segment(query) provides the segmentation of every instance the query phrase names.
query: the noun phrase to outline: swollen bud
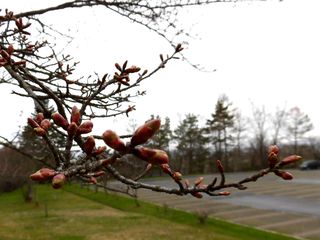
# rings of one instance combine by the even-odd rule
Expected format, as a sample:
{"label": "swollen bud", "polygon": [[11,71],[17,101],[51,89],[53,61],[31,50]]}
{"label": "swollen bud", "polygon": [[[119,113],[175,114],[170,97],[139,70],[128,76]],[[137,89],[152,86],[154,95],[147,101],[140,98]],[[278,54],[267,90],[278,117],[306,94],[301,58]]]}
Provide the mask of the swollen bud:
{"label": "swollen bud", "polygon": [[80,125],[80,110],[75,106],[73,106],[71,114],[70,122],[72,123],[73,122],[77,124],[78,125]]}
{"label": "swollen bud", "polygon": [[278,171],[274,171],[275,174],[285,180],[291,180],[293,179],[293,175],[289,172],[283,171],[276,170]]}
{"label": "swollen bud", "polygon": [[37,136],[41,136],[42,137],[46,135],[46,131],[42,128],[40,127],[36,127],[35,129],[34,127],[34,132],[35,132]]}
{"label": "swollen bud", "polygon": [[182,174],[179,172],[174,172],[172,176],[174,180],[178,182],[182,180]]}
{"label": "swollen bud", "polygon": [[221,196],[226,196],[230,195],[230,192],[226,191],[222,191],[224,192],[219,192],[218,195]]}
{"label": "swollen bud", "polygon": [[34,173],[30,175],[30,178],[34,181],[43,181],[54,176],[55,172],[54,170],[47,168],[43,168]]}
{"label": "swollen bud", "polygon": [[152,164],[159,165],[168,164],[169,162],[169,158],[166,152],[162,150],[146,148],[147,147],[140,147],[142,148],[137,148],[133,150],[133,154],[139,158]]}
{"label": "swollen bud", "polygon": [[201,198],[204,196],[200,193],[198,192],[194,192],[196,193],[191,193],[191,195],[195,197],[200,199]]}
{"label": "swollen bud", "polygon": [[30,126],[33,128],[39,127],[39,125],[34,119],[30,118],[26,119],[28,120],[29,127]]}
{"label": "swollen bud", "polygon": [[136,66],[132,66],[126,69],[125,70],[124,72],[127,73],[134,73],[140,71],[140,68]]}
{"label": "swollen bud", "polygon": [[161,164],[160,167],[164,173],[169,174],[173,173],[172,172],[170,168],[169,164]]}
{"label": "swollen bud", "polygon": [[59,113],[57,111],[55,114],[54,112],[51,116],[54,122],[57,126],[61,127],[65,130],[67,130],[69,125],[68,121]]}
{"label": "swollen bud", "polygon": [[78,127],[76,123],[74,122],[72,122],[68,127],[67,132],[69,137],[73,137],[77,132]]}
{"label": "swollen bud", "polygon": [[220,173],[223,173],[224,172],[224,168],[220,160],[216,160],[216,164],[218,169]]}
{"label": "swollen bud", "polygon": [[91,176],[89,180],[89,183],[91,183],[95,185],[97,184],[97,179],[95,177]]}
{"label": "swollen bud", "polygon": [[268,154],[273,153],[277,155],[279,154],[279,150],[280,151],[278,146],[276,145],[272,145],[270,146],[269,146],[268,150]]}
{"label": "swollen bud", "polygon": [[52,186],[54,189],[58,189],[60,188],[65,184],[66,180],[66,176],[64,174],[60,173],[60,174],[55,175],[52,180]]}
{"label": "swollen bud", "polygon": [[88,155],[90,155],[93,151],[95,147],[95,140],[93,136],[89,136],[83,145],[83,151]]}
{"label": "swollen bud", "polygon": [[124,152],[126,149],[126,147],[124,143],[120,138],[114,131],[110,130],[106,130],[103,134],[102,137],[105,143],[110,147],[115,150],[120,152]]}
{"label": "swollen bud", "polygon": [[161,123],[160,119],[153,119],[148,121],[143,125],[141,126],[135,131],[131,140],[131,146],[135,146],[146,143],[155,133],[159,130]]}
{"label": "swollen bud", "polygon": [[194,185],[197,186],[198,186],[202,184],[204,179],[203,177],[200,177],[196,179]]}
{"label": "swollen bud", "polygon": [[294,162],[298,161],[302,159],[302,157],[297,155],[292,155],[288,156],[282,160],[281,161],[279,165],[279,166],[283,166]]}
{"label": "swollen bud", "polygon": [[35,120],[39,125],[44,119],[44,114],[40,112],[40,113],[37,114],[35,118]]}
{"label": "swollen bud", "polygon": [[106,146],[100,146],[92,153],[96,156],[99,155],[106,151]]}
{"label": "swollen bud", "polygon": [[51,124],[49,120],[47,119],[43,119],[40,124],[41,127],[46,131],[48,131],[49,127],[50,129]]}
{"label": "swollen bud", "polygon": [[279,160],[277,154],[274,152],[270,152],[268,156],[268,163],[270,168],[274,168],[276,164]]}
{"label": "swollen bud", "polygon": [[93,128],[93,124],[92,121],[88,120],[90,121],[86,121],[84,122],[78,127],[77,134],[86,134],[91,132]]}

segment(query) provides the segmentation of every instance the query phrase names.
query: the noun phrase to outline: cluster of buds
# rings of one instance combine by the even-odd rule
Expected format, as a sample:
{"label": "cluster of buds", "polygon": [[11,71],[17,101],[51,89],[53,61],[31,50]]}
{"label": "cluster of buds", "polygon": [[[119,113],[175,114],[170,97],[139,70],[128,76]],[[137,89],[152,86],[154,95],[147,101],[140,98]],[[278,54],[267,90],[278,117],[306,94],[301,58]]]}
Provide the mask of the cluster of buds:
{"label": "cluster of buds", "polygon": [[[132,137],[130,142],[130,146],[134,155],[143,160],[146,161],[151,164],[163,166],[169,163],[169,158],[166,152],[162,150],[157,149],[153,149],[145,147],[137,147],[135,146],[141,145],[145,143],[151,138],[153,137],[156,132],[160,129],[161,122],[160,119],[153,119],[148,121],[137,129],[134,133]],[[164,172],[168,171],[168,168],[164,169],[162,166],[162,168]]]}
{"label": "cluster of buds", "polygon": [[50,120],[45,118],[43,114],[44,113],[38,113],[35,118],[28,118],[28,122],[29,126],[31,126],[34,130],[37,136],[41,136],[42,137],[46,135],[47,135],[48,129],[49,129],[51,125]]}
{"label": "cluster of buds", "polygon": [[[63,65],[64,65],[62,61],[59,61],[58,64],[58,69],[56,70],[56,74],[57,78],[63,79],[67,84],[73,84],[76,82],[68,79],[67,78],[68,76],[72,74],[75,69],[74,66],[70,66],[68,63],[65,69],[63,69]],[[68,58],[68,56],[66,56],[64,60],[67,60]]]}
{"label": "cluster of buds", "polygon": [[159,130],[161,124],[160,119],[153,119],[148,121],[137,129],[134,133],[129,143],[125,144],[115,132],[111,130],[107,130],[103,133],[102,138],[106,144],[106,145],[122,154],[130,153],[134,155],[140,159],[145,161],[153,165],[158,165],[162,168],[165,173],[171,173],[168,163],[169,163],[169,158],[166,152],[162,150],[157,149],[153,149],[145,147],[138,147],[138,146],[146,143],[149,139],[153,137],[155,133]]}
{"label": "cluster of buds", "polygon": [[117,62],[115,65],[116,68],[119,72],[120,73],[116,72],[115,73],[113,77],[118,83],[128,86],[130,85],[129,83],[130,79],[129,74],[138,72],[141,70],[140,68],[136,66],[132,66],[127,68],[127,62],[126,60],[122,66],[122,68]]}
{"label": "cluster of buds", "polygon": [[56,173],[55,170],[47,168],[43,168],[30,175],[30,177],[33,181],[37,181],[41,182],[46,181],[51,179],[52,181],[52,187],[56,189],[60,188],[65,184],[66,180],[66,176],[62,173]]}
{"label": "cluster of buds", "polygon": [[27,29],[31,24],[32,23],[28,23],[24,24],[22,18],[17,18],[19,19],[15,19],[15,22],[17,29],[15,29],[15,31],[26,35],[30,35],[31,34],[24,29]]}
{"label": "cluster of buds", "polygon": [[161,123],[160,119],[153,119],[146,122],[146,123],[138,128],[137,128],[132,137],[130,143],[132,147],[146,143],[160,128]]}
{"label": "cluster of buds", "polygon": [[20,65],[25,66],[26,62],[27,61],[19,61],[13,62],[11,58],[13,53],[15,50],[13,46],[13,45],[10,44],[7,48],[8,49],[1,49],[0,52],[1,57],[0,58],[0,67],[2,67],[8,65]]}
{"label": "cluster of buds", "polygon": [[52,114],[51,116],[55,124],[60,127],[67,131],[69,137],[73,137],[76,135],[86,134],[91,132],[93,128],[93,122],[89,120],[84,122],[80,124],[81,120],[80,111],[75,105],[72,109],[70,120],[70,124],[67,119],[57,112]]}
{"label": "cluster of buds", "polygon": [[0,22],[2,21],[6,21],[14,19],[14,14],[13,12],[8,10],[9,9],[5,9],[5,14],[4,16],[0,16]]}
{"label": "cluster of buds", "polygon": [[289,180],[293,179],[293,175],[289,172],[277,169],[279,168],[298,161],[302,159],[302,157],[298,155],[291,155],[286,157],[281,160],[279,158],[279,148],[275,145],[273,145],[269,147],[268,152],[268,160],[269,168],[275,170],[273,170],[274,174],[280,177],[285,180]]}

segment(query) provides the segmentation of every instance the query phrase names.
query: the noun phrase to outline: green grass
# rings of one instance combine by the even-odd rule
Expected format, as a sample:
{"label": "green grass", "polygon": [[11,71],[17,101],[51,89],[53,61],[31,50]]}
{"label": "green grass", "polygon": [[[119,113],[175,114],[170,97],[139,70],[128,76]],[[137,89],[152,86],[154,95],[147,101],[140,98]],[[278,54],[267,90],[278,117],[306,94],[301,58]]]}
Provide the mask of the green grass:
{"label": "green grass", "polygon": [[226,240],[247,239],[261,240],[265,239],[276,240],[295,239],[288,237],[270,233],[217,220],[211,219],[204,224],[199,224],[198,218],[193,214],[141,202],[139,208],[133,199],[114,195],[107,195],[103,193],[97,193],[75,186],[66,186],[64,190],[53,190],[50,186],[40,185],[37,189],[36,203],[24,203],[20,189],[12,193],[0,195],[0,240],[49,240],[53,239],[62,240],[83,240],[122,239],[157,240],[164,239],[168,240],[209,239]]}
{"label": "green grass", "polygon": [[89,190],[84,190],[77,186],[68,186],[66,190],[87,198],[123,211],[138,213],[155,217],[158,219],[165,219],[177,223],[187,225],[206,231],[211,231],[233,238],[231,239],[261,240],[265,239],[276,240],[284,240],[295,239],[295,238],[265,231],[260,230],[253,228],[231,223],[225,221],[212,218],[208,219],[204,225],[199,224],[199,218],[194,214],[174,209],[165,208],[141,201],[139,201],[139,206],[137,206],[136,201],[130,198],[116,195],[107,195],[101,192],[95,193]]}

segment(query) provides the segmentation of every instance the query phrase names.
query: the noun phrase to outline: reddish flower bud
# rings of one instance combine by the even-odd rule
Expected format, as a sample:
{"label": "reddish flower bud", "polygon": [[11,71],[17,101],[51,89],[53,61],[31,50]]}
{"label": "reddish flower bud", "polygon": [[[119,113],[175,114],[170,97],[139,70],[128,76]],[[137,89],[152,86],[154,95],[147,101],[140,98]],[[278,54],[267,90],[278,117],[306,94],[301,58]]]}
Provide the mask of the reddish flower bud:
{"label": "reddish flower bud", "polygon": [[80,110],[75,106],[73,106],[71,114],[70,122],[72,123],[73,122],[77,124],[78,125],[80,125]]}
{"label": "reddish flower bud", "polygon": [[141,126],[135,131],[131,140],[131,145],[134,146],[135,146],[146,143],[155,133],[159,130],[161,123],[160,119],[153,119],[148,121],[143,125]]}
{"label": "reddish flower bud", "polygon": [[55,175],[52,180],[52,186],[54,189],[58,189],[62,187],[65,184],[66,180],[66,176],[62,173]]}
{"label": "reddish flower bud", "polygon": [[291,180],[293,179],[293,175],[290,173],[285,171],[281,171],[277,170],[278,171],[274,171],[275,174],[285,180]]}
{"label": "reddish flower bud", "polygon": [[10,44],[7,49],[8,54],[11,55],[12,55],[13,51],[14,53],[14,48],[12,44]]}
{"label": "reddish flower bud", "polygon": [[46,135],[46,131],[42,128],[40,127],[36,127],[35,129],[34,127],[34,132],[35,132],[37,136],[41,136],[42,137]]}
{"label": "reddish flower bud", "polygon": [[191,193],[191,195],[195,197],[200,199],[201,198],[204,196],[200,193],[198,192],[194,192],[196,193]]}
{"label": "reddish flower bud", "polygon": [[84,122],[78,127],[77,134],[86,134],[91,132],[93,128],[93,124],[92,121],[88,120],[90,121],[86,121]]}
{"label": "reddish flower bud", "polygon": [[38,171],[30,175],[30,178],[34,181],[43,181],[44,180],[43,176],[40,171],[39,169]]}
{"label": "reddish flower bud", "polygon": [[160,166],[163,172],[167,174],[170,174],[172,172],[170,168],[169,164],[161,164]]}
{"label": "reddish flower bud", "polygon": [[274,168],[276,164],[279,160],[277,155],[276,154],[276,153],[271,151],[268,156],[268,163],[270,168]]}
{"label": "reddish flower bud", "polygon": [[177,182],[182,180],[182,174],[179,172],[174,172],[173,175],[174,180],[177,181]]}
{"label": "reddish flower bud", "polygon": [[45,119],[41,121],[40,126],[46,131],[48,131],[49,127],[50,129],[51,124],[49,120],[47,119]]}
{"label": "reddish flower bud", "polygon": [[183,49],[182,45],[180,43],[175,47],[175,51],[178,52],[182,51]]}
{"label": "reddish flower bud", "polygon": [[69,125],[68,121],[60,114],[56,112],[57,113],[53,113],[51,116],[55,124],[61,127],[65,130],[67,130]]}
{"label": "reddish flower bud", "polygon": [[216,160],[216,164],[218,169],[221,174],[222,172],[223,174],[224,170],[223,166],[220,160]]}
{"label": "reddish flower bud", "polygon": [[184,183],[185,187],[188,188],[190,187],[190,184],[188,180],[186,179],[185,178]]}
{"label": "reddish flower bud", "polygon": [[93,184],[97,184],[97,179],[94,177],[90,177],[90,178],[89,182]]}
{"label": "reddish flower bud", "polygon": [[39,170],[41,174],[42,174],[44,178],[51,178],[55,175],[55,171],[52,169],[47,168],[43,168]]}
{"label": "reddish flower bud", "polygon": [[106,151],[106,146],[100,146],[92,153],[95,155],[99,155]]}
{"label": "reddish flower bud", "polygon": [[34,173],[30,175],[30,178],[34,181],[43,181],[49,178],[52,178],[54,176],[55,172],[54,170],[47,168],[43,168]]}
{"label": "reddish flower bud", "polygon": [[218,195],[223,196],[227,196],[231,194],[231,193],[227,191],[222,191],[224,192],[219,192]]}
{"label": "reddish flower bud", "polygon": [[10,57],[11,57],[8,53],[7,51],[3,50],[1,50],[0,53],[3,58],[8,61],[10,61]]}
{"label": "reddish flower bud", "polygon": [[115,67],[121,72],[122,72],[122,70],[121,66],[117,63],[115,63]]}
{"label": "reddish flower bud", "polygon": [[39,124],[45,119],[44,116],[44,114],[42,113],[38,113],[35,118],[35,121]]}
{"label": "reddish flower bud", "polygon": [[126,149],[126,147],[124,143],[120,138],[114,131],[110,130],[106,130],[103,134],[102,137],[105,143],[110,147],[115,150],[120,152],[124,152]]}
{"label": "reddish flower bud", "polygon": [[134,149],[133,154],[139,158],[152,164],[158,165],[167,164],[169,163],[169,159],[167,154],[165,151],[156,149],[152,149],[144,147],[140,147],[142,148],[138,148]]}
{"label": "reddish flower bud", "polygon": [[203,177],[198,177],[200,178],[197,178],[194,184],[196,186],[198,186],[202,184],[204,179]]}
{"label": "reddish flower bud", "polygon": [[134,73],[140,71],[140,68],[135,66],[132,66],[126,69],[125,70],[124,72],[127,73]]}
{"label": "reddish flower bud", "polygon": [[77,132],[78,127],[76,123],[74,122],[73,122],[68,126],[67,133],[68,131],[68,136],[71,137],[73,137]]}
{"label": "reddish flower bud", "polygon": [[83,151],[88,155],[90,155],[93,151],[95,147],[95,140],[93,136],[89,136],[83,145]]}
{"label": "reddish flower bud", "polygon": [[281,161],[279,165],[282,166],[298,161],[302,159],[302,157],[297,155],[292,155],[288,156],[282,160]]}
{"label": "reddish flower bud", "polygon": [[277,155],[279,154],[279,150],[280,151],[278,146],[276,145],[272,145],[270,146],[269,146],[268,150],[268,154],[273,153]]}
{"label": "reddish flower bud", "polygon": [[30,125],[32,128],[36,128],[40,126],[39,125],[36,121],[31,118],[26,119],[28,120],[29,127]]}

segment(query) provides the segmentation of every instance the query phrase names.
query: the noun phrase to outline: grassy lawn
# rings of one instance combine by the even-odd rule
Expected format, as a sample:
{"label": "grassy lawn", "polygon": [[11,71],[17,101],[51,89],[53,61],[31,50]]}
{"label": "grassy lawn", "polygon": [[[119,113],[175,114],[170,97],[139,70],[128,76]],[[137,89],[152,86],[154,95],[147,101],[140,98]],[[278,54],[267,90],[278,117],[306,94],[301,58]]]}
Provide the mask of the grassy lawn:
{"label": "grassy lawn", "polygon": [[29,239],[36,240],[56,239],[61,240],[77,240],[84,239],[93,240],[108,239],[112,240],[127,239],[142,240],[146,239],[159,240],[181,239],[186,240],[191,239],[204,240],[209,239],[224,240],[247,239],[261,240],[265,239],[272,240],[288,240],[292,238],[244,227],[218,220],[210,219],[204,224],[200,224],[197,216],[192,214],[140,202],[140,206],[136,205],[135,201],[129,198],[92,192],[75,186],[68,186],[63,190],[53,190],[50,186],[42,185],[37,187],[37,203],[24,203],[20,189],[12,193],[0,195],[0,240],[25,240]]}

